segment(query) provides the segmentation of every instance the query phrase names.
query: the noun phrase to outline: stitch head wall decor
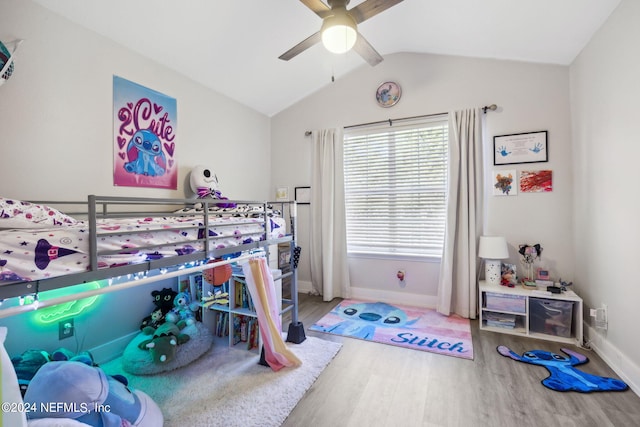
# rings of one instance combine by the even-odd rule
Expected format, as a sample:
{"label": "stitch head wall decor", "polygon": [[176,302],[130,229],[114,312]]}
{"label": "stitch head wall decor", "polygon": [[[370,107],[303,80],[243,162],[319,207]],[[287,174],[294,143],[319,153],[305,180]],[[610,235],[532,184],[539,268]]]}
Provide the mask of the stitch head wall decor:
{"label": "stitch head wall decor", "polygon": [[176,134],[176,100],[147,88],[121,78],[114,75],[113,83],[114,163],[114,185],[119,186],[149,187],[173,189],[177,189]]}

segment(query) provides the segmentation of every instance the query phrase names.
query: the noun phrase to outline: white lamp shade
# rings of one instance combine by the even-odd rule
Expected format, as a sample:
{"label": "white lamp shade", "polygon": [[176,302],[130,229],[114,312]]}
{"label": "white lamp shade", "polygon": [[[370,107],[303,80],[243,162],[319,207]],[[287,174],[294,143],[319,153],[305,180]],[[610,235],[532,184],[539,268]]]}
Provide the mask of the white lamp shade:
{"label": "white lamp shade", "polygon": [[505,238],[500,236],[480,236],[478,256],[481,258],[494,260],[499,259],[504,259],[509,258],[508,248],[507,243]]}
{"label": "white lamp shade", "polygon": [[485,259],[485,279],[489,285],[499,285],[501,281],[501,264],[500,259],[505,259],[509,257],[507,243],[505,237],[495,236],[481,236],[480,238],[478,256],[481,258]]}
{"label": "white lamp shade", "polygon": [[340,54],[349,51],[355,44],[357,37],[357,33],[355,21],[349,16],[345,14],[337,14],[332,16],[325,18],[321,29],[321,36],[322,42],[326,49],[333,53]]}

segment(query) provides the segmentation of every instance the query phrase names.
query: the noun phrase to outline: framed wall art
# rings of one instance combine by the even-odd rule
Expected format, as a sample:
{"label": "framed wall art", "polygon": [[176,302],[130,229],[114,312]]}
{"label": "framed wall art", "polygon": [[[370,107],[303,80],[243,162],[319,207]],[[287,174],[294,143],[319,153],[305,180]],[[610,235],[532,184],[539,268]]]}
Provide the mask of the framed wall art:
{"label": "framed wall art", "polygon": [[276,190],[276,201],[289,201],[289,189],[290,188],[282,186],[284,187],[277,187]]}
{"label": "framed wall art", "polygon": [[493,196],[513,196],[517,195],[516,176],[516,170],[498,170],[493,172]]}
{"label": "framed wall art", "polygon": [[299,204],[310,204],[310,187],[295,187],[295,201]]}
{"label": "framed wall art", "polygon": [[527,163],[548,162],[548,150],[547,131],[534,132],[494,136],[494,165],[503,165]]}
{"label": "framed wall art", "polygon": [[544,170],[528,171],[524,170],[520,172],[519,183],[520,191],[524,193],[545,192],[551,192],[553,189],[553,175],[552,170]]}
{"label": "framed wall art", "polygon": [[113,127],[114,185],[121,186],[177,189],[177,180],[178,170],[176,156],[176,146],[177,108],[176,99],[117,76],[113,76]]}
{"label": "framed wall art", "polygon": [[383,83],[377,88],[376,93],[376,100],[379,106],[387,108],[395,105],[400,100],[402,92],[400,86],[395,82],[390,81]]}

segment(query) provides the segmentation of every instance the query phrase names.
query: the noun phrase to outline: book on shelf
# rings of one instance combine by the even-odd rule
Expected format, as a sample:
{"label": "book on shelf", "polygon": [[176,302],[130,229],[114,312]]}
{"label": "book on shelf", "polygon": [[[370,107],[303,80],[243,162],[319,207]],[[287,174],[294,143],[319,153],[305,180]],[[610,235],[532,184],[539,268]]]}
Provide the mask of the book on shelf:
{"label": "book on shelf", "polygon": [[258,347],[258,324],[257,319],[253,318],[248,321],[248,332],[247,349],[250,350],[254,349]]}
{"label": "book on shelf", "polygon": [[241,330],[242,324],[241,317],[243,316],[234,316],[233,333],[232,340],[232,344],[234,345],[240,342],[241,342]]}
{"label": "book on shelf", "polygon": [[228,336],[229,332],[229,313],[223,312],[218,312],[216,320],[216,336],[221,337]]}
{"label": "book on shelf", "polygon": [[516,320],[516,316],[513,314],[503,313],[487,312],[484,316],[485,321],[487,326],[505,328],[511,329],[515,328]]}
{"label": "book on shelf", "polygon": [[255,312],[255,306],[254,306],[245,282],[236,278],[235,281],[235,306],[240,308],[244,308],[249,310]]}

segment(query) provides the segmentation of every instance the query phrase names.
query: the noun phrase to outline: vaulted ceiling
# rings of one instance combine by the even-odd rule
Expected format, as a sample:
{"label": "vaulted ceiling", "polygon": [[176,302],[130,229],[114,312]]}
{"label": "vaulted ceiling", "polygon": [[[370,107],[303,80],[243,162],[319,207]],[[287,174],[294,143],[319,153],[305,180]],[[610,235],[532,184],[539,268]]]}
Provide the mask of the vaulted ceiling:
{"label": "vaulted ceiling", "polygon": [[[333,75],[336,79],[359,67],[371,67],[354,51],[341,55],[331,54],[319,43],[286,62],[277,57],[320,29],[321,19],[298,0],[32,0],[38,4],[141,54],[268,116],[272,116],[330,83]],[[536,62],[569,65],[620,2],[616,0],[406,0],[358,25],[358,30],[382,56],[399,52],[427,53]],[[357,6],[363,0],[351,0],[347,9]]]}

